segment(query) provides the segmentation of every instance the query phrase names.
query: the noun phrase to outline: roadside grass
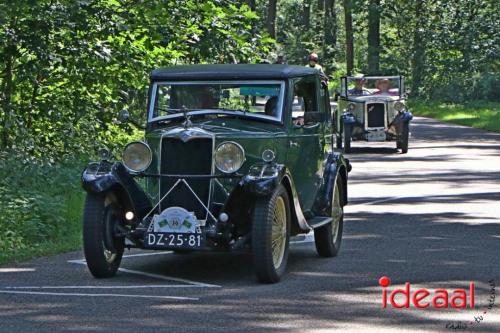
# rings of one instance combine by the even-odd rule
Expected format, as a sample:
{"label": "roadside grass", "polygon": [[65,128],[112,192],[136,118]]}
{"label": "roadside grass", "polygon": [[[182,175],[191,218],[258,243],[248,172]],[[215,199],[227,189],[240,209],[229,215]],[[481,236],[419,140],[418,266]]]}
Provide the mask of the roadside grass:
{"label": "roadside grass", "polygon": [[428,117],[453,123],[496,132],[500,132],[500,103],[487,101],[474,101],[462,104],[455,104],[432,101],[410,101],[409,106],[414,115]]}
{"label": "roadside grass", "polygon": [[83,209],[84,193],[80,190],[69,193],[65,200],[65,212],[63,215],[66,224],[64,233],[57,235],[50,239],[39,242],[35,242],[27,247],[16,249],[11,249],[4,252],[0,253],[0,265],[28,260],[33,258],[47,256],[60,253],[77,250],[82,248],[82,237],[81,232],[82,226],[81,222]]}
{"label": "roadside grass", "polygon": [[79,183],[81,167],[73,162],[69,165],[42,165],[32,161],[20,162],[19,156],[15,158],[0,156],[0,221],[0,265],[63,252],[81,249],[81,224],[84,195]]}

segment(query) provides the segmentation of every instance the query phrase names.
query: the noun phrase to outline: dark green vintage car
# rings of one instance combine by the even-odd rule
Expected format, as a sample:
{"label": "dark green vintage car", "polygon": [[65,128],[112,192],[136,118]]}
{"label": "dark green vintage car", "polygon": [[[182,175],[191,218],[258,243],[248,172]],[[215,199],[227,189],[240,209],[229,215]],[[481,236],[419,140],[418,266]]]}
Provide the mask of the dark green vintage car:
{"label": "dark green vintage car", "polygon": [[89,164],[82,174],[83,187],[87,192],[84,214],[84,252],[89,270],[96,277],[110,277],[116,273],[125,247],[148,249],[169,249],[179,252],[208,250],[227,251],[251,251],[256,275],[260,282],[277,282],[286,270],[290,237],[314,231],[316,247],[320,256],[332,257],[337,255],[341,243],[343,224],[343,206],[347,204],[347,181],[350,164],[342,155],[332,152],[334,127],[327,88],[322,84],[319,73],[311,68],[282,65],[192,65],[153,70],[147,112],[147,124],[144,141],[131,142],[124,148],[121,162],[110,163],[104,155],[101,161]]}

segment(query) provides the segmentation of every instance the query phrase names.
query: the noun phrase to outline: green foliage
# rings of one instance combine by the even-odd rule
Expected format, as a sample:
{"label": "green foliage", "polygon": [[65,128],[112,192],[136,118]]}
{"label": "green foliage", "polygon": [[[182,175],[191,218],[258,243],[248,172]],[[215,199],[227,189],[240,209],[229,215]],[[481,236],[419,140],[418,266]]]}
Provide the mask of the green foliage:
{"label": "green foliage", "polygon": [[474,101],[460,104],[454,103],[446,103],[431,101],[411,101],[410,106],[411,111],[416,115],[430,117],[458,124],[491,131],[500,132],[500,103],[496,102],[482,101]]}
{"label": "green foliage", "polygon": [[79,169],[75,165],[63,164],[57,166],[37,163],[32,160],[21,160],[16,156],[2,152],[0,156],[0,212],[0,251],[3,255],[16,253],[23,250],[32,249],[44,243],[57,242],[64,239],[74,239],[75,235],[79,235],[83,194],[80,189],[79,178]]}
{"label": "green foliage", "polygon": [[79,243],[82,192],[78,183],[81,166],[64,162],[94,157],[98,147],[110,147],[116,157],[127,141],[142,137],[141,131],[129,125],[117,125],[115,118],[119,110],[127,108],[136,120],[145,119],[149,73],[154,68],[185,63],[213,63],[258,62],[267,55],[274,41],[254,27],[260,18],[246,6],[227,0],[153,0],[149,1],[119,0],[72,1],[68,0],[17,0],[14,5],[11,1],[0,0],[0,212],[0,263],[13,255],[20,257],[51,252],[51,249],[72,249]]}
{"label": "green foliage", "polygon": [[13,7],[9,1],[0,1],[0,148],[26,152],[35,157],[54,160],[65,160],[76,152],[92,153],[100,146],[114,144],[114,138],[123,130],[112,124],[119,109],[128,108],[136,119],[144,119],[149,72],[156,67],[187,63],[224,63],[257,61],[268,52],[272,40],[252,30],[252,25],[258,18],[246,5],[238,6],[228,0],[195,1],[191,0],[156,0],[138,3],[131,0],[68,1],[20,0]]}
{"label": "green foliage", "polygon": [[[405,76],[412,95],[425,99],[432,99],[450,102],[462,102],[472,99],[500,100],[499,89],[500,83],[499,68],[500,60],[498,50],[500,39],[498,1],[462,0],[430,1],[410,0],[408,1],[381,1],[377,9],[381,13],[380,32],[380,73],[387,75],[401,74]],[[325,45],[323,39],[325,27],[323,20],[325,12],[319,5],[322,1],[302,0],[284,0],[279,3],[279,10],[277,23],[278,31],[279,53],[284,53],[291,64],[305,64],[308,52],[315,51],[320,54],[320,61],[331,76],[340,76],[335,72],[340,71],[345,74],[345,47],[346,43],[344,19],[344,1],[335,0],[336,10],[337,42],[333,45]],[[368,11],[374,2],[368,0],[352,1],[353,28],[354,32],[354,72],[368,73]],[[327,54],[322,54],[325,49],[332,50]],[[310,13],[311,18],[307,19],[306,11]]]}

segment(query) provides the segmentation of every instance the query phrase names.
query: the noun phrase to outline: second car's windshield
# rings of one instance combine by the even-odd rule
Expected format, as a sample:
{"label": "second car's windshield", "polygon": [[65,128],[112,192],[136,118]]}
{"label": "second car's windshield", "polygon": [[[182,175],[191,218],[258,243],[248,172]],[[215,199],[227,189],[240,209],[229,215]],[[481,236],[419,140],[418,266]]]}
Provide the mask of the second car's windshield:
{"label": "second car's windshield", "polygon": [[229,114],[236,113],[256,117],[275,119],[281,119],[281,108],[283,96],[283,83],[279,81],[247,81],[243,82],[168,82],[155,84],[153,91],[154,97],[150,119],[177,117],[187,111],[191,114],[211,112],[216,112]]}
{"label": "second car's windshield", "polygon": [[363,96],[370,95],[393,96],[399,96],[400,92],[400,81],[399,77],[347,77],[347,96]]}

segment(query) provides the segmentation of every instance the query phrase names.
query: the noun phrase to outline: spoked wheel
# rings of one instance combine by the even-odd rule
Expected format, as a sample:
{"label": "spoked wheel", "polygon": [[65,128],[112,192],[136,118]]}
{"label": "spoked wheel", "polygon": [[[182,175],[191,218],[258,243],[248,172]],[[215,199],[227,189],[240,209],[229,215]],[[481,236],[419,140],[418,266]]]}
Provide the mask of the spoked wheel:
{"label": "spoked wheel", "polygon": [[344,124],[344,129],[343,134],[344,138],[343,142],[344,146],[344,151],[345,153],[349,153],[351,149],[351,143],[352,125],[350,124]]}
{"label": "spoked wheel", "polygon": [[318,228],[314,230],[315,243],[318,254],[323,257],[334,257],[339,253],[342,238],[343,228],[343,216],[344,214],[342,204],[341,196],[343,192],[342,183],[339,175],[337,177],[333,191],[332,206],[331,212],[332,222]]}
{"label": "spoked wheel", "polygon": [[285,271],[288,258],[290,231],[290,207],[288,193],[281,184],[270,197],[258,199],[255,204],[252,221],[252,249],[254,268],[258,281],[264,283],[273,283],[278,282]]}
{"label": "spoked wheel", "polygon": [[117,206],[113,196],[109,195],[105,196],[88,193],[85,202],[83,221],[83,242],[84,252],[88,268],[93,276],[97,278],[105,278],[114,276],[120,265],[124,249],[124,239],[114,237],[115,224],[119,222],[121,210]]}

